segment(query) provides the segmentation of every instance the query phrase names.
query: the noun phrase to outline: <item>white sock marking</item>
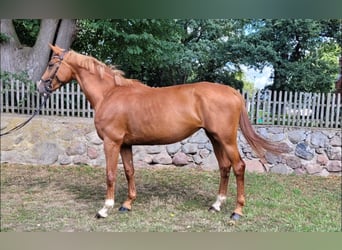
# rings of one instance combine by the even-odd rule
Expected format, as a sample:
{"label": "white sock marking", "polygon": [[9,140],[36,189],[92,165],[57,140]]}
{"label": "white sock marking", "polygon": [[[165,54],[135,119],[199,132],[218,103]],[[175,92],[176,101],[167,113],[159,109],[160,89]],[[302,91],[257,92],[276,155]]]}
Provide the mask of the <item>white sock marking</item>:
{"label": "white sock marking", "polygon": [[211,206],[214,208],[218,211],[220,211],[220,207],[223,202],[225,202],[226,198],[226,196],[220,195],[219,196],[218,194],[217,199],[213,205]]}
{"label": "white sock marking", "polygon": [[100,216],[104,218],[108,216],[108,210],[114,207],[114,200],[112,199],[107,199],[105,200],[105,204],[104,206],[98,213]]}

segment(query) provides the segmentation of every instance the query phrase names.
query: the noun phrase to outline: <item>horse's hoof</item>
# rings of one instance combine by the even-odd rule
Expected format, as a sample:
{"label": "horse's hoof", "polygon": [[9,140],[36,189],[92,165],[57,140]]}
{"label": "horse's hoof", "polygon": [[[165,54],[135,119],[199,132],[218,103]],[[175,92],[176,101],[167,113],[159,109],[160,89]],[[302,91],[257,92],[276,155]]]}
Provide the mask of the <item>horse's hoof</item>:
{"label": "horse's hoof", "polygon": [[102,216],[98,213],[97,212],[95,216],[93,216],[97,219],[99,219],[106,218]]}
{"label": "horse's hoof", "polygon": [[212,206],[207,210],[210,212],[215,213],[220,211],[216,209],[216,208]]}
{"label": "horse's hoof", "polygon": [[243,216],[239,214],[238,214],[234,212],[233,212],[231,216],[230,215],[230,219],[237,221]]}
{"label": "horse's hoof", "polygon": [[228,225],[230,226],[234,226],[236,223],[242,216],[234,212],[233,212],[231,216],[230,215],[230,220],[228,221]]}
{"label": "horse's hoof", "polygon": [[118,211],[123,212],[127,212],[131,211],[131,210],[125,207],[121,206]]}

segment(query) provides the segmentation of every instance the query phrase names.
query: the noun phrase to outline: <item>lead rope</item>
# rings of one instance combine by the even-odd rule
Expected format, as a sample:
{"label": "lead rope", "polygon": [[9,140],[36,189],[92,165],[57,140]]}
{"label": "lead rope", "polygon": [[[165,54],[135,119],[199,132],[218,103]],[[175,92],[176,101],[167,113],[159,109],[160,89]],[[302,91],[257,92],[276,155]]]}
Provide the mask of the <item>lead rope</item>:
{"label": "lead rope", "polygon": [[39,113],[41,109],[46,103],[50,95],[44,95],[44,99],[42,103],[40,105],[31,116],[27,120],[13,128],[8,131],[4,133],[2,133],[1,132],[0,137],[6,135],[7,135],[22,128],[23,127],[28,123]]}

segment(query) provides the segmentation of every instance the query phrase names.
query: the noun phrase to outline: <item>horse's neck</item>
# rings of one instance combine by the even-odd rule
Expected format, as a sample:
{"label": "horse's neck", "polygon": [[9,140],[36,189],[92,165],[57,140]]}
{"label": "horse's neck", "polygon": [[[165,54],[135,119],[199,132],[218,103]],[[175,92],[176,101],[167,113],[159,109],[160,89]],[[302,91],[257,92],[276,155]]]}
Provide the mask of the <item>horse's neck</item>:
{"label": "horse's neck", "polygon": [[105,76],[102,80],[99,75],[90,73],[88,70],[83,69],[79,69],[77,74],[76,75],[76,79],[80,86],[83,92],[86,96],[88,101],[90,102],[92,107],[96,112],[96,109],[104,99],[106,94],[114,87],[113,79],[108,76]]}

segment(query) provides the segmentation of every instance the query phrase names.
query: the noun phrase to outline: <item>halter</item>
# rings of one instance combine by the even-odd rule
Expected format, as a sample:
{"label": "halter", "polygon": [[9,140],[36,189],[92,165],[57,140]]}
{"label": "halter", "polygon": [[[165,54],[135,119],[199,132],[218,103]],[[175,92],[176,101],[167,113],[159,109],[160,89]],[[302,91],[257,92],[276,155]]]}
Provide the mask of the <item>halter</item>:
{"label": "halter", "polygon": [[[51,94],[52,92],[52,82],[55,77],[59,83],[60,84],[62,83],[58,77],[57,74],[60,66],[63,60],[66,53],[67,52],[64,52],[60,55],[55,55],[51,57],[53,58],[57,58],[59,59],[58,64],[54,72],[49,78],[45,80],[41,79],[41,80],[44,84],[45,92],[46,90],[47,94]],[[52,64],[55,65],[56,63]]]}

